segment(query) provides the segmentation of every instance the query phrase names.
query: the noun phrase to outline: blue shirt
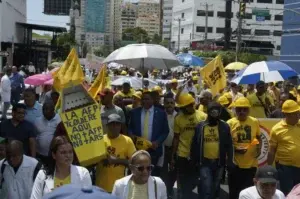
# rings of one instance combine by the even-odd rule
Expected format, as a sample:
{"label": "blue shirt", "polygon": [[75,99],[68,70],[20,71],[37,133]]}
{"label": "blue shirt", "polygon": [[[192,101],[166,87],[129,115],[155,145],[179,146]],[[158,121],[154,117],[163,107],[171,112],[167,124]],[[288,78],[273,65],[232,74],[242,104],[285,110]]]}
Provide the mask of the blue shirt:
{"label": "blue shirt", "polygon": [[34,106],[32,108],[28,107],[26,109],[25,120],[26,120],[32,123],[33,125],[37,119],[43,116],[42,109],[42,105],[40,103],[36,102],[35,102]]}
{"label": "blue shirt", "polygon": [[149,111],[149,115],[148,128],[148,140],[151,141],[152,133],[153,125],[154,111],[154,107],[153,105],[150,109],[146,110],[143,108],[141,112],[141,132],[142,132],[141,134],[143,137],[144,133],[144,120],[146,112],[147,111]]}
{"label": "blue shirt", "polygon": [[10,76],[11,86],[12,91],[17,91],[22,92],[22,91],[25,87],[24,83],[23,78],[19,73],[13,73],[11,77]]}

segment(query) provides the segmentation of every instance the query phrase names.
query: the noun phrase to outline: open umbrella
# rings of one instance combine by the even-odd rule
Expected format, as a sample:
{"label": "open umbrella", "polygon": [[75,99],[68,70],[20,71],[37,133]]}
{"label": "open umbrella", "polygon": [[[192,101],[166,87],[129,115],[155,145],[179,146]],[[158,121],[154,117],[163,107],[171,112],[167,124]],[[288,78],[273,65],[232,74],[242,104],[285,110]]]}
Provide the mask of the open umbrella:
{"label": "open umbrella", "polygon": [[225,70],[241,70],[247,66],[247,64],[240,62],[233,62],[229,64],[225,67]]}
{"label": "open umbrella", "polygon": [[176,56],[181,64],[185,66],[204,66],[205,64],[205,63],[201,58],[188,53],[183,53],[176,55]]}
{"label": "open umbrella", "polygon": [[286,64],[279,61],[264,61],[260,62],[256,62],[252,64],[251,64],[237,73],[237,75],[233,78],[231,82],[233,82],[237,84],[255,84],[259,81],[263,81],[267,83],[270,82],[279,81],[283,81],[293,76],[297,76],[298,74],[297,72],[287,65]]}
{"label": "open umbrella", "polygon": [[24,81],[25,84],[37,86],[42,85],[47,81],[52,79],[52,75],[50,73],[46,73],[44,74],[38,74],[27,77]]}
{"label": "open umbrella", "polygon": [[141,89],[143,84],[143,80],[144,82],[145,80],[149,82],[149,84],[148,88],[152,88],[157,85],[158,85],[158,83],[150,79],[146,78],[142,79],[137,77],[120,77],[111,82],[111,85],[114,86],[119,86],[123,84],[125,82],[129,82],[132,88],[136,90],[139,89]]}
{"label": "open umbrella", "polygon": [[142,70],[162,69],[167,69],[181,65],[180,64],[175,55],[166,48],[160,45],[150,44],[131,44],[124,47],[119,48],[110,54],[103,62],[106,63],[114,62],[125,65],[133,68]]}

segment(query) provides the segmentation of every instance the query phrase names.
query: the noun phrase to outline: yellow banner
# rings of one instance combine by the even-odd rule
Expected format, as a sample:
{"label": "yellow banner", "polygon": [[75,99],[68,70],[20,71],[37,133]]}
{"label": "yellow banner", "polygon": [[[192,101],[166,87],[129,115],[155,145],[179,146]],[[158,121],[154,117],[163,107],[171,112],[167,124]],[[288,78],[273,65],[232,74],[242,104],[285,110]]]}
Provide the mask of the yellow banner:
{"label": "yellow banner", "polygon": [[200,73],[203,79],[207,83],[210,88],[213,95],[214,96],[216,96],[220,91],[226,87],[226,76],[220,54],[217,57],[210,62],[203,68],[201,69]]}
{"label": "yellow banner", "polygon": [[61,113],[60,115],[68,134],[69,138],[71,141],[74,148],[76,154],[81,165],[88,166],[99,162],[106,153],[105,146],[103,138],[102,123],[101,125],[100,110],[99,105],[95,103],[95,104],[90,105],[83,107],[70,111]]}
{"label": "yellow banner", "polygon": [[108,81],[106,80],[108,80],[106,76],[107,72],[107,66],[105,65],[103,65],[100,70],[100,71],[97,76],[92,85],[89,89],[90,90],[88,90],[91,96],[95,99],[96,99],[98,93],[102,91],[102,90],[107,87],[106,86]]}
{"label": "yellow banner", "polygon": [[262,144],[261,153],[259,157],[258,158],[258,162],[259,166],[261,166],[267,163],[267,158],[269,146],[270,133],[273,126],[278,123],[281,119],[275,119],[261,118],[259,119],[260,125],[260,130],[262,137],[261,135],[262,140]]}

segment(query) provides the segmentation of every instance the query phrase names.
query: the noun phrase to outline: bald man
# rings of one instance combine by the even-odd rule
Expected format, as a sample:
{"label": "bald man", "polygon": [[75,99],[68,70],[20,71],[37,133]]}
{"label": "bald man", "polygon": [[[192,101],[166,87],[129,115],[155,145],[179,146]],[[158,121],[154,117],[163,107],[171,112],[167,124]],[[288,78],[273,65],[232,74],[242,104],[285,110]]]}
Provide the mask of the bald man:
{"label": "bald man", "polygon": [[25,88],[23,77],[23,76],[18,73],[18,70],[16,66],[13,66],[12,69],[12,75],[10,76],[11,86],[11,103],[12,105],[17,104],[20,100],[21,93],[22,93]]}
{"label": "bald man", "polygon": [[22,142],[15,140],[11,140],[6,146],[6,159],[0,161],[0,185],[1,189],[0,194],[1,198],[11,198],[26,199],[30,198],[31,193],[34,181],[37,174],[41,167],[37,160],[28,156],[24,155]]}

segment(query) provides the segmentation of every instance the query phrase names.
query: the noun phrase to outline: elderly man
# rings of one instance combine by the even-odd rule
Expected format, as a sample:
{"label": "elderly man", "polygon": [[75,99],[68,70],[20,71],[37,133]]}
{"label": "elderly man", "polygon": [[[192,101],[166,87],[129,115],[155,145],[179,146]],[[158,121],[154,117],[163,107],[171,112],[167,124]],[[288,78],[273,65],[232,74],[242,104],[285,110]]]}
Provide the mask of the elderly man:
{"label": "elderly man", "polygon": [[21,94],[25,88],[23,77],[23,76],[19,74],[16,66],[13,66],[12,69],[12,74],[10,78],[11,84],[11,103],[12,105],[17,104],[20,100]]}
{"label": "elderly man", "polygon": [[212,97],[213,97],[211,92],[207,91],[208,90],[203,90],[200,94],[199,99],[200,97],[200,104],[198,110],[203,112],[206,113],[207,113],[207,107],[208,103],[212,101]]}
{"label": "elderly man", "polygon": [[300,144],[299,134],[300,130],[299,114],[300,108],[296,102],[292,100],[286,100],[282,106],[282,111],[284,114],[285,118],[279,122],[273,127],[271,131],[270,144],[268,156],[268,164],[272,165],[275,160],[279,175],[280,188],[283,193],[287,195],[292,189],[296,184],[300,183],[300,152],[299,148]]}
{"label": "elderly man", "polygon": [[42,105],[36,101],[36,94],[35,89],[30,88],[26,88],[24,92],[24,101],[26,106],[26,110],[25,119],[33,124],[35,123],[36,119],[37,119],[42,116]]}

